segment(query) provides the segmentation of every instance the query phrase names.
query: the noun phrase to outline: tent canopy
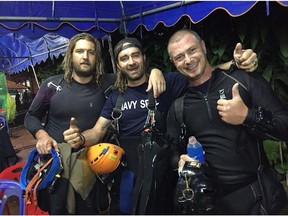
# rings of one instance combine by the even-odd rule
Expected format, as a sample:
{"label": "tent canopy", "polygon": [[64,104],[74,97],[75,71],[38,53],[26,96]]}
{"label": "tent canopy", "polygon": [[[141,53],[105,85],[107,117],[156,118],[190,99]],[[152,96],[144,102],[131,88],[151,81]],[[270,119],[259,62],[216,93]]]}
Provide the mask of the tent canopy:
{"label": "tent canopy", "polygon": [[[163,23],[167,27],[173,26],[182,16],[186,16],[190,18],[191,22],[198,23],[214,11],[217,10],[224,10],[231,16],[240,16],[249,11],[259,1],[5,1],[7,2],[0,1],[0,70],[9,74],[18,72],[25,69],[29,66],[46,60],[49,56],[58,56],[64,53],[69,38],[80,32],[87,32],[98,38],[104,38],[107,34],[115,32],[117,30],[124,34],[132,34],[140,26],[149,31],[153,30],[159,23]],[[288,2],[278,1],[283,6],[288,6]],[[269,13],[269,1],[266,2],[267,14]]]}
{"label": "tent canopy", "polygon": [[64,53],[68,43],[69,39],[54,33],[50,33],[43,36],[37,39],[32,40],[22,35],[18,37],[13,33],[9,33],[0,37],[0,70],[8,71],[10,73],[21,71],[25,69],[31,65],[44,61],[48,58],[59,57],[60,54]]}

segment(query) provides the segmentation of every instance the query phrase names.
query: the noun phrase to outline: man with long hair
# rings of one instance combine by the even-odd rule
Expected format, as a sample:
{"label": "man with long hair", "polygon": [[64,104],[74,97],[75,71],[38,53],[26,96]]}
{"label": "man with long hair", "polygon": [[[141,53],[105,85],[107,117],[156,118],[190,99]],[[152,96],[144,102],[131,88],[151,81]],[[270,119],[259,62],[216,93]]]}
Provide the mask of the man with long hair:
{"label": "man with long hair", "polygon": [[[104,73],[104,67],[101,54],[101,43],[90,34],[82,33],[72,37],[67,48],[63,63],[64,75],[58,75],[50,77],[43,82],[25,117],[25,126],[37,140],[36,146],[37,150],[40,154],[49,154],[52,147],[60,146],[64,142],[63,133],[65,129],[69,126],[71,116],[75,116],[78,121],[78,127],[84,130],[91,128],[99,117],[103,106],[106,100],[104,93],[106,88],[114,83],[115,79],[114,74],[108,74]],[[69,184],[69,179],[65,178],[61,178],[57,183],[56,188],[54,193],[48,193],[46,190],[38,192],[39,206],[51,214],[68,214],[72,213],[79,214],[97,214],[108,208],[108,199],[107,186],[96,180],[96,182],[92,188],[84,198],[79,193],[75,192],[75,201],[74,212],[70,212],[66,207],[67,199],[67,192]],[[82,147],[78,145],[77,149],[73,149],[71,153],[78,152]],[[46,118],[45,124],[42,124],[42,118]],[[52,142],[52,146],[48,146],[48,142]]]}

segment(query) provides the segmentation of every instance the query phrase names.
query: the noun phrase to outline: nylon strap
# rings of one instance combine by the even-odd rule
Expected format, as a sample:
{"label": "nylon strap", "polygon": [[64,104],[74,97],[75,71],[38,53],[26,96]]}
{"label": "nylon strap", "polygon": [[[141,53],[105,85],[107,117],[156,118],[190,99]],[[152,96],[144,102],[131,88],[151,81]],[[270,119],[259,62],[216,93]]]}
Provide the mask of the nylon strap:
{"label": "nylon strap", "polygon": [[113,109],[111,116],[113,118],[115,126],[116,132],[118,135],[119,133],[119,124],[118,120],[121,118],[122,114],[121,106],[122,106],[124,100],[124,96],[123,93],[119,93],[119,95],[118,95],[115,107]]}
{"label": "nylon strap", "polygon": [[124,97],[123,93],[119,93],[119,95],[118,95],[115,107],[114,106],[113,111],[111,115],[113,119],[119,119],[121,117],[122,113],[121,107],[123,103],[124,99]]}
{"label": "nylon strap", "polygon": [[[37,200],[36,191],[38,186],[42,180],[40,177],[40,173],[51,163],[53,158],[51,157],[44,165],[37,170],[37,172],[30,181],[27,186],[25,192],[24,200],[26,204],[30,202],[31,196],[30,192],[34,186],[34,194],[35,194],[33,198],[34,198],[34,203],[38,204]],[[36,207],[38,206],[36,205],[35,205]],[[36,202],[35,200],[36,198]],[[27,211],[27,209],[25,210]],[[27,214],[27,212],[25,213]]]}
{"label": "nylon strap", "polygon": [[[149,201],[151,189],[152,188],[153,172],[153,162],[155,158],[155,155],[157,158],[157,152],[155,152],[155,149],[151,139],[147,142],[152,142],[150,143],[146,143],[144,150],[144,160],[143,167],[144,177],[142,181],[143,183],[142,190],[141,190],[139,203],[138,210],[137,214],[141,215],[145,215],[147,210],[147,206]],[[151,147],[152,144],[152,149]]]}
{"label": "nylon strap", "polygon": [[182,147],[183,147],[187,144],[185,143],[186,129],[186,124],[184,122],[184,103],[185,95],[181,97],[176,99],[174,104],[175,114],[176,120],[180,126],[180,129],[179,142],[181,146]]}
{"label": "nylon strap", "polygon": [[[126,170],[125,169],[122,173],[120,188],[120,194],[119,207],[121,212],[131,214],[132,209],[132,205],[133,199],[132,201],[133,195],[134,176],[134,175],[132,171]],[[125,193],[123,192],[124,190],[125,192]]]}
{"label": "nylon strap", "polygon": [[184,123],[183,120],[183,114],[184,100],[184,96],[181,97],[176,99],[175,104],[175,114],[177,122],[181,125]]}
{"label": "nylon strap", "polygon": [[144,158],[143,151],[144,145],[142,144],[141,143],[138,147],[137,151],[138,153],[138,172],[134,188],[133,195],[133,210],[132,214],[135,215],[137,214],[139,201],[139,197],[141,193],[142,188],[144,183],[143,178],[144,180],[144,173],[143,168]]}
{"label": "nylon strap", "polygon": [[148,114],[145,122],[144,129],[145,130],[151,130],[155,125],[155,115],[157,107],[156,106],[156,99],[155,99],[153,94],[153,90],[152,89],[149,93],[148,91],[148,107],[147,105],[148,110]]}
{"label": "nylon strap", "polygon": [[154,124],[155,119],[156,103],[152,90],[148,94],[148,110],[149,110],[143,132],[142,137],[143,144],[139,146],[138,153],[139,160],[138,164],[139,170],[138,168],[138,173],[134,189],[133,198],[133,214],[145,215],[147,211],[147,205],[149,201],[150,195],[153,179],[153,162],[157,155],[157,152],[155,152],[155,147],[153,144],[152,136]]}
{"label": "nylon strap", "polygon": [[148,108],[149,110],[153,110],[156,111],[156,103],[153,93],[153,88],[152,90],[148,92]]}

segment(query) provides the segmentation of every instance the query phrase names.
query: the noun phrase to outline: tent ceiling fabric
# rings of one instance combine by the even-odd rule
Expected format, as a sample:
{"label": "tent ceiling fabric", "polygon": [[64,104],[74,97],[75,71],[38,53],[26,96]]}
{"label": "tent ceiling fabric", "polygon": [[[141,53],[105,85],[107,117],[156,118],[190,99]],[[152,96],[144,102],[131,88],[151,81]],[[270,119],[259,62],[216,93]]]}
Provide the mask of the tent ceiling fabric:
{"label": "tent ceiling fabric", "polygon": [[232,16],[239,16],[250,10],[257,1],[165,1],[21,1],[17,2],[11,1],[6,2],[0,2],[0,24],[1,32],[7,32],[15,31],[31,38],[36,37],[48,31],[57,31],[63,36],[70,38],[71,34],[67,29],[73,30],[72,33],[74,35],[76,31],[92,31],[98,39],[103,36],[108,32],[113,32],[120,28],[126,28],[128,33],[133,33],[139,25],[143,25],[148,31],[154,29],[159,22],[163,22],[167,26],[173,26],[181,17],[185,15],[189,16],[193,23],[197,23],[206,17],[215,10],[220,9],[224,9]]}
{"label": "tent ceiling fabric", "polygon": [[[56,49],[55,56],[63,51],[63,46],[67,43],[67,39],[80,32],[88,32],[98,38],[103,38],[108,34],[118,30],[124,33],[131,34],[141,25],[149,31],[154,29],[159,22],[163,23],[167,27],[172,26],[183,16],[188,16],[193,23],[198,23],[214,11],[217,10],[224,10],[231,16],[241,16],[252,8],[259,1],[0,1],[0,69],[7,73],[15,73],[27,68],[29,64],[34,64],[40,61],[46,60],[49,52],[52,56],[51,49]],[[278,3],[284,6],[288,6],[288,2],[278,1]],[[267,7],[269,11],[269,4],[267,0]]]}
{"label": "tent ceiling fabric", "polygon": [[18,72],[23,70],[27,68],[31,65],[34,65],[43,61],[50,57],[53,58],[53,57],[57,58],[65,52],[69,39],[54,33],[49,33],[37,39],[32,40],[22,35],[18,37],[13,34],[15,33],[9,33],[0,37],[0,70],[9,73],[9,74]]}

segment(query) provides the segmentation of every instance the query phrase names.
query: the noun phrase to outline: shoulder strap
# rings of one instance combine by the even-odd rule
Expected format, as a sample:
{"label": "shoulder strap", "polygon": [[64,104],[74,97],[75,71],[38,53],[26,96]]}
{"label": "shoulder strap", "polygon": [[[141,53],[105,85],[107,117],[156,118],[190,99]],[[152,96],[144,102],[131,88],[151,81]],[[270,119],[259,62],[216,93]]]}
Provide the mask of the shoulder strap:
{"label": "shoulder strap", "polygon": [[122,115],[121,105],[122,105],[124,100],[124,96],[123,93],[120,92],[117,98],[115,107],[113,109],[112,115],[111,115],[113,119],[119,119]]}
{"label": "shoulder strap", "polygon": [[154,110],[155,112],[156,108],[156,103],[155,98],[153,94],[153,90],[152,90],[148,92],[148,109],[150,110]]}
{"label": "shoulder strap", "polygon": [[176,99],[175,101],[175,105],[174,110],[175,108],[175,113],[176,119],[181,128],[181,136],[185,136],[186,134],[186,124],[185,124],[183,119],[184,113],[184,101],[185,95],[181,97]]}
{"label": "shoulder strap", "polygon": [[147,109],[148,107],[148,112],[144,127],[144,131],[146,128],[146,130],[150,130],[154,128],[155,124],[155,113],[157,108],[156,105],[156,99],[155,99],[153,94],[153,90],[152,89],[149,93],[148,91],[148,104]]}
{"label": "shoulder strap", "polygon": [[117,134],[119,134],[119,124],[118,120],[121,118],[122,114],[121,106],[122,106],[124,99],[124,94],[120,92],[117,98],[116,104],[114,108],[113,109],[111,116],[113,119],[114,126]]}
{"label": "shoulder strap", "polygon": [[108,98],[108,97],[110,93],[114,88],[114,84],[116,80],[116,76],[113,74],[105,74],[103,77],[102,81],[100,85],[100,86],[102,89],[106,98]]}
{"label": "shoulder strap", "polygon": [[183,124],[183,112],[184,100],[184,96],[181,97],[176,99],[175,102],[175,114],[177,122],[181,125]]}
{"label": "shoulder strap", "polygon": [[182,147],[186,146],[186,139],[185,141],[186,133],[186,125],[184,121],[184,103],[185,95],[184,95],[181,97],[176,99],[174,105],[174,109],[177,123],[179,124],[181,130],[180,132],[179,139],[179,143],[180,143]]}

